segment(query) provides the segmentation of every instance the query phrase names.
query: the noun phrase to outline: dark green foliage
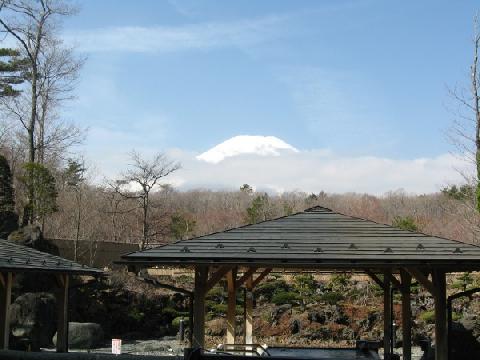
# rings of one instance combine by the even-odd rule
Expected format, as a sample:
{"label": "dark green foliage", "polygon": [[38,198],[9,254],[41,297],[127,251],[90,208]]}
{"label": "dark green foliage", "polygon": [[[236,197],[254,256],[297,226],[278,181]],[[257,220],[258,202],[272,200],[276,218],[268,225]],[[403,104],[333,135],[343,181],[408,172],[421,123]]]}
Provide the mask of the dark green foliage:
{"label": "dark green foliage", "polygon": [[425,311],[419,315],[420,319],[424,321],[425,323],[430,324],[434,324],[435,322],[435,313],[432,309],[431,311]]}
{"label": "dark green foliage", "polygon": [[249,194],[249,195],[253,193],[253,188],[248,184],[244,184],[240,187],[240,191],[244,193]]}
{"label": "dark green foliage", "polygon": [[452,198],[456,200],[461,200],[472,199],[474,196],[474,190],[471,185],[465,184],[464,185],[456,186],[458,185],[453,185],[449,187],[444,187],[441,191],[442,193],[448,197]]}
{"label": "dark green foliage", "polygon": [[0,212],[10,212],[14,211],[15,204],[14,197],[13,180],[11,171],[7,160],[4,156],[0,155]]}
{"label": "dark green foliage", "polygon": [[271,300],[271,302],[275,304],[275,305],[292,304],[296,304],[299,302],[299,298],[298,294],[291,292],[281,291],[277,291],[279,292],[275,292]]}
{"label": "dark green foliage", "polygon": [[277,280],[272,280],[261,282],[254,290],[256,298],[263,297],[269,303],[276,292],[288,292],[290,289],[287,283],[284,280],[281,279]]}
{"label": "dark green foliage", "polygon": [[350,284],[351,275],[346,273],[336,273],[331,276],[330,281],[327,285],[327,287],[331,289],[331,290],[343,292]]}
{"label": "dark green foliage", "polygon": [[173,319],[171,324],[173,328],[175,333],[179,331],[180,324],[180,320],[184,319],[183,320],[184,322],[184,326],[187,327],[189,326],[189,318],[184,316],[179,316]]}
{"label": "dark green foliage", "polygon": [[23,83],[28,76],[28,60],[20,57],[20,54],[18,50],[6,48],[0,48],[0,97],[17,96],[21,91],[14,86]]}
{"label": "dark green foliage", "polygon": [[25,209],[26,214],[30,214],[31,220],[50,214],[57,211],[56,199],[58,194],[56,188],[56,183],[55,179],[48,168],[40,164],[34,163],[27,163],[23,165],[24,173],[20,178],[21,181],[33,196],[29,201]]}
{"label": "dark green foliage", "polygon": [[452,285],[453,288],[460,289],[463,291],[465,291],[473,284],[474,280],[470,272],[465,272],[456,278]]}
{"label": "dark green foliage", "polygon": [[184,239],[195,230],[196,221],[192,219],[188,219],[188,217],[184,215],[177,212],[171,216],[170,231],[172,235],[175,239],[180,240]]}
{"label": "dark green foliage", "polygon": [[264,193],[263,195],[259,195],[253,199],[251,206],[247,208],[247,222],[250,224],[254,224],[259,222],[268,220],[269,206],[269,198],[268,194]]}
{"label": "dark green foliage", "polygon": [[339,292],[335,291],[329,291],[327,292],[326,292],[319,297],[320,300],[327,303],[327,304],[334,305],[341,301],[343,301],[345,298],[343,294]]}
{"label": "dark green foliage", "polygon": [[298,293],[301,301],[302,306],[304,306],[310,302],[311,298],[315,293],[317,287],[317,283],[311,274],[299,274],[294,277],[294,285],[295,289]]}
{"label": "dark green foliage", "polygon": [[396,227],[403,230],[412,231],[419,231],[418,225],[416,223],[414,218],[410,216],[402,217],[398,216],[396,217],[395,217],[392,223],[392,226]]}
{"label": "dark green foliage", "polygon": [[18,216],[15,212],[11,211],[3,211],[1,212],[0,213],[0,239],[5,239],[9,236],[8,235],[17,230],[18,226],[18,221],[19,217]]}
{"label": "dark green foliage", "polygon": [[72,159],[68,159],[67,166],[64,170],[62,175],[63,185],[71,187],[77,187],[85,181],[85,175],[86,169],[82,163],[76,160]]}
{"label": "dark green foliage", "polygon": [[14,197],[14,192],[11,171],[7,160],[4,156],[0,155],[0,238],[6,238],[10,233],[18,228],[18,215],[14,211],[15,204]]}

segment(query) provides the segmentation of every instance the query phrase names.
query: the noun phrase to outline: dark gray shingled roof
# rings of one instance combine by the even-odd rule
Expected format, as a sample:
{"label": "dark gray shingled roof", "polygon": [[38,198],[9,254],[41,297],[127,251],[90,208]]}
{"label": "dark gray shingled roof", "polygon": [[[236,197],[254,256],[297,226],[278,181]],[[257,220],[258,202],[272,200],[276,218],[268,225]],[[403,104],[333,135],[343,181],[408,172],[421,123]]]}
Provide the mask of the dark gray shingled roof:
{"label": "dark gray shingled roof", "polygon": [[398,229],[391,226],[341,214],[322,207],[314,207],[305,211],[276,219],[212,234],[125,255],[122,258],[124,263],[148,265],[199,264],[222,264],[286,266],[310,266],[318,268],[352,268],[406,266],[410,265],[421,266],[436,265],[450,270],[465,269],[480,270],[480,247],[443,238]]}
{"label": "dark gray shingled roof", "polygon": [[0,239],[0,271],[23,272],[36,271],[63,273],[69,273],[83,275],[93,275],[102,273],[100,269],[91,268],[60,257],[36,250],[32,248],[9,241]]}

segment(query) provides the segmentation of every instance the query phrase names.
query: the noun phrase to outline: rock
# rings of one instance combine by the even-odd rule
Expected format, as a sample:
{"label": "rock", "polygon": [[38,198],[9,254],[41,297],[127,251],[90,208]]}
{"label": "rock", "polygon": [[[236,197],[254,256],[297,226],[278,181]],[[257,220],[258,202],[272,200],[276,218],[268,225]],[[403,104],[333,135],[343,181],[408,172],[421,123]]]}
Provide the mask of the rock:
{"label": "rock", "polygon": [[316,322],[321,324],[325,324],[326,319],[325,314],[321,313],[317,311],[310,311],[308,314],[308,320],[312,322]]}
{"label": "rock", "polygon": [[27,225],[13,232],[8,236],[8,240],[22,245],[31,247],[37,250],[47,252],[54,255],[59,255],[59,251],[58,247],[49,241],[43,238],[43,235],[39,226],[33,225]]}
{"label": "rock", "polygon": [[221,319],[213,319],[215,320],[208,321],[206,324],[206,334],[212,336],[224,336],[226,332],[225,320]]}
{"label": "rock", "polygon": [[291,321],[290,326],[290,330],[291,334],[295,334],[299,333],[301,328],[301,324],[299,320],[297,319],[295,319]]}
{"label": "rock", "polygon": [[52,337],[56,330],[56,299],[52,294],[43,292],[44,293],[26,293],[20,296],[12,303],[11,307],[10,324],[12,333],[14,337],[13,345],[21,349],[20,343],[28,343],[32,351],[39,351],[40,347],[50,346]]}
{"label": "rock", "polygon": [[42,240],[43,237],[41,231],[40,227],[35,225],[27,225],[13,232],[8,236],[8,240],[14,242],[27,246],[35,248],[35,244]]}
{"label": "rock", "polygon": [[[104,339],[104,334],[102,329],[100,325],[96,323],[87,323],[69,322],[69,329],[68,333],[69,339],[69,347],[79,349],[89,349],[93,348],[98,345],[102,344]],[[53,338],[53,343],[56,344],[57,333]]]}
{"label": "rock", "polygon": [[292,305],[290,304],[285,304],[278,306],[273,310],[271,314],[271,318],[278,320],[282,314],[292,309]]}
{"label": "rock", "polygon": [[450,334],[451,348],[452,354],[454,354],[453,358],[464,359],[476,359],[480,358],[480,343],[477,339],[476,334],[480,327],[480,324],[476,320],[470,319],[465,319],[460,322],[452,322],[452,330]]}

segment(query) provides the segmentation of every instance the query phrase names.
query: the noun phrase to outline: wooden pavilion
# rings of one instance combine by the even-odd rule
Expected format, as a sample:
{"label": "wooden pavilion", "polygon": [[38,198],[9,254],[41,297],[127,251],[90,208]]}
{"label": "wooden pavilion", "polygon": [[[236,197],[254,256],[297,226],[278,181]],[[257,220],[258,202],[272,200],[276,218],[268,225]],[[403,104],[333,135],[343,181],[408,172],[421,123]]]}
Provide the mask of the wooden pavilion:
{"label": "wooden pavilion", "polygon": [[19,273],[38,273],[54,275],[56,276],[58,287],[54,289],[57,299],[58,316],[57,331],[57,352],[68,352],[68,299],[69,279],[71,275],[100,275],[103,271],[78,264],[72,261],[5,240],[0,240],[0,350],[8,350],[9,345],[10,325],[10,310],[12,290],[15,275]]}
{"label": "wooden pavilion", "polygon": [[193,323],[193,347],[203,348],[205,333],[205,295],[224,276],[228,280],[227,343],[235,343],[235,295],[237,287],[244,286],[247,293],[245,305],[245,343],[251,344],[253,339],[252,290],[273,269],[310,269],[324,271],[352,271],[366,273],[384,289],[384,347],[385,359],[389,359],[391,354],[391,288],[396,288],[401,292],[402,306],[403,355],[405,360],[411,360],[411,302],[410,289],[413,278],[432,294],[435,305],[435,359],[448,360],[446,273],[480,270],[480,247],[460,242],[404,230],[367,220],[344,215],[322,207],[315,207],[293,215],[178,242],[172,244],[124,255],[122,260],[137,271],[141,268],[163,265],[195,268],[195,276]]}

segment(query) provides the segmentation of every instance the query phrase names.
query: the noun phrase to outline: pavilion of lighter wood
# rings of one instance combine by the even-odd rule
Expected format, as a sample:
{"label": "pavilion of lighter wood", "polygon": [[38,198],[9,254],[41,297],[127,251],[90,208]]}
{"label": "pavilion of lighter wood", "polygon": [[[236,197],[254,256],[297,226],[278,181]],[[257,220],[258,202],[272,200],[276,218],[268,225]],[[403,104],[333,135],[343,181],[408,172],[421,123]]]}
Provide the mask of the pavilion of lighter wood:
{"label": "pavilion of lighter wood", "polygon": [[382,287],[384,292],[384,350],[386,359],[390,357],[391,339],[391,287],[397,288],[401,293],[402,305],[403,359],[411,360],[411,283],[413,278],[432,294],[435,304],[435,355],[437,360],[448,360],[446,273],[480,270],[480,247],[456,241],[398,229],[390,226],[363,219],[343,215],[322,207],[315,207],[293,215],[195,238],[125,255],[122,262],[128,264],[136,269],[162,265],[183,267],[187,266],[195,269],[194,305],[193,314],[193,347],[203,347],[205,334],[205,299],[207,292],[225,276],[228,285],[227,343],[235,343],[235,326],[236,290],[241,286],[245,287],[247,294],[245,304],[245,343],[251,344],[253,339],[252,310],[253,306],[252,293],[254,287],[273,269],[285,269],[364,272]]}

